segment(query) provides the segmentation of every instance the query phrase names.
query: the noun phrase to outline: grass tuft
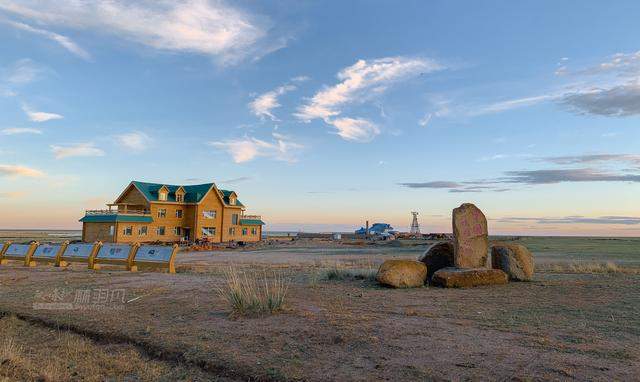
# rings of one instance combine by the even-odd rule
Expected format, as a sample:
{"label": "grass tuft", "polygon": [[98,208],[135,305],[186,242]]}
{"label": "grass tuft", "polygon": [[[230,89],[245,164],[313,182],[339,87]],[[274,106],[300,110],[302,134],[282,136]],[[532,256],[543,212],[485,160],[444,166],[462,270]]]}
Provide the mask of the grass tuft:
{"label": "grass tuft", "polygon": [[361,280],[371,281],[375,281],[377,272],[371,265],[366,268],[345,268],[342,264],[337,263],[332,267],[325,271],[322,276],[322,279],[332,281]]}
{"label": "grass tuft", "polygon": [[272,314],[282,310],[289,285],[289,281],[285,279],[282,275],[274,272],[270,279],[265,271],[261,277],[254,273],[240,272],[235,267],[229,267],[223,274],[225,280],[223,285],[217,289],[219,295],[226,300],[232,310],[232,315],[245,316],[251,316],[267,314]]}

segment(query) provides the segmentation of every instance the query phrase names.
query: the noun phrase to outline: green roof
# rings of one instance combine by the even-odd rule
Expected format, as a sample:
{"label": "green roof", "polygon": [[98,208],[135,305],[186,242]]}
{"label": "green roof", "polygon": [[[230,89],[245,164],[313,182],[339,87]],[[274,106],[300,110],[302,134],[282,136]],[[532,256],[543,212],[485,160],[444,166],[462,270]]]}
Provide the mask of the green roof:
{"label": "green roof", "polygon": [[240,224],[243,225],[263,225],[265,224],[262,220],[256,219],[240,219]]}
{"label": "green roof", "polygon": [[[214,185],[214,183],[208,183],[196,185],[183,185],[185,186],[142,182],[138,181],[133,181],[134,186],[150,201],[159,201],[159,196],[158,192],[162,186],[166,186],[169,190],[167,201],[176,202],[175,193],[181,186],[185,191],[184,201],[188,203],[199,203]],[[226,205],[230,205],[229,200],[229,196],[234,191],[224,190],[220,190],[223,195],[223,199]],[[241,207],[245,206],[238,200],[236,200],[236,205]]]}
{"label": "green roof", "polygon": [[130,222],[149,223],[153,222],[152,216],[132,215],[110,214],[106,214],[104,215],[86,215],[78,221],[85,223],[116,222]]}

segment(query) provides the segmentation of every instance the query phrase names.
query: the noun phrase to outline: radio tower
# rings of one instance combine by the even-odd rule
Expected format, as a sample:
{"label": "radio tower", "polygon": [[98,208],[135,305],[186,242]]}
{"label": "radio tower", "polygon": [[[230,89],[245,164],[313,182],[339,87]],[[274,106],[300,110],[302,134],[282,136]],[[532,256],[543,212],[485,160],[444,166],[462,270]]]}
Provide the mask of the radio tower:
{"label": "radio tower", "polygon": [[417,216],[418,216],[418,212],[411,212],[411,213],[413,217],[410,230],[410,234],[415,235],[420,235],[420,229]]}

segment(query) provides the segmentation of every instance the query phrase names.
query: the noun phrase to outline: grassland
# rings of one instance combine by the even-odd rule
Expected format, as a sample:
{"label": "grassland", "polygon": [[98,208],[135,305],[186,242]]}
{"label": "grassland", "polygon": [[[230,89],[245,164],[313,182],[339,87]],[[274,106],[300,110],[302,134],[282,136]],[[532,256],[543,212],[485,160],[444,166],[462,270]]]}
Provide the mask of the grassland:
{"label": "grassland", "polygon": [[[176,275],[150,272],[129,273],[115,267],[92,272],[77,264],[66,270],[42,265],[28,269],[16,263],[0,267],[0,325],[0,342],[7,344],[1,352],[10,361],[0,361],[0,379],[17,380],[216,380],[296,381],[533,380],[634,380],[640,372],[640,274],[627,271],[640,268],[640,239],[559,238],[517,238],[534,252],[539,269],[533,282],[469,289],[420,288],[396,291],[378,286],[371,276],[381,262],[390,258],[416,258],[428,243],[417,245],[342,243],[318,240],[304,240],[225,251],[179,253]],[[78,291],[124,291],[123,300],[110,305],[75,302]],[[259,308],[258,314],[238,315],[226,289]],[[287,285],[276,309],[263,309],[279,285]],[[233,266],[236,281],[248,274],[255,275],[251,290],[244,290],[228,273]],[[43,308],[34,303],[46,301],[74,304],[72,309]],[[83,370],[82,357],[87,357],[92,366]]]}

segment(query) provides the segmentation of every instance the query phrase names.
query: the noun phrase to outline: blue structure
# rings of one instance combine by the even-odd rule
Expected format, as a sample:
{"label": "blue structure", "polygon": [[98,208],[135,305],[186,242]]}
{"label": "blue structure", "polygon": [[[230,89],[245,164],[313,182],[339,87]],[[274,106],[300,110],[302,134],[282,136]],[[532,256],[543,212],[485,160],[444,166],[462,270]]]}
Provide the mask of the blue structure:
{"label": "blue structure", "polygon": [[[369,234],[374,235],[382,235],[393,234],[397,233],[390,224],[384,223],[374,223],[369,229]],[[355,234],[362,235],[366,235],[366,228],[362,227],[354,232]]]}

